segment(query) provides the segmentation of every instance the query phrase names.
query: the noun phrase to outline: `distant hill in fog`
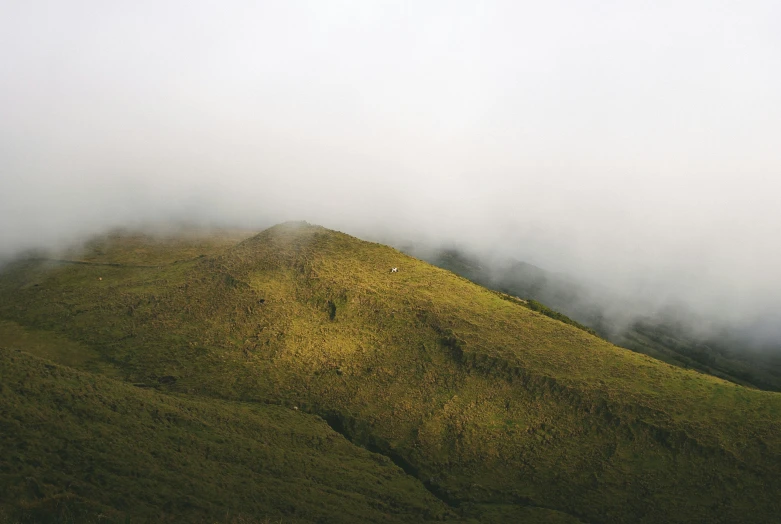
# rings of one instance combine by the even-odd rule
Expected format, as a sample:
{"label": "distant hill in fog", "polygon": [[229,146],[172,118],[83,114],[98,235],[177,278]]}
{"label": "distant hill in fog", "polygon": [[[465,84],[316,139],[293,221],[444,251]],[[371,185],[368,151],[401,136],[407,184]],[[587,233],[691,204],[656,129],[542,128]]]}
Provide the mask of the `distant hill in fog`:
{"label": "distant hill in fog", "polygon": [[695,369],[742,384],[768,390],[781,391],[781,343],[759,342],[751,332],[713,324],[682,307],[671,307],[652,313],[639,313],[644,307],[642,296],[633,301],[616,297],[605,291],[595,291],[567,275],[548,271],[528,263],[507,258],[496,258],[457,248],[433,249],[420,245],[400,245],[402,250],[487,287],[526,299],[537,301],[592,329],[601,336],[620,346],[649,355],[680,367]]}

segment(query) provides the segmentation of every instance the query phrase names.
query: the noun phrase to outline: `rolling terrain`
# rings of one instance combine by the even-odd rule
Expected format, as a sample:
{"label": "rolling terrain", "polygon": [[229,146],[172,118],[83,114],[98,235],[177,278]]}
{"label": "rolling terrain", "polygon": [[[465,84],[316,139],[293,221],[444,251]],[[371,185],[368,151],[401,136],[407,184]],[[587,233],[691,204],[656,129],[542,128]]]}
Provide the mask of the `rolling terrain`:
{"label": "rolling terrain", "polygon": [[235,233],[164,241],[130,234],[107,236],[63,256],[36,255],[9,263],[0,274],[0,335],[3,407],[0,413],[0,507],[10,521],[44,521],[65,507],[76,507],[81,515],[108,515],[140,521],[182,516],[188,520],[324,522],[445,520],[483,522],[771,522],[781,509],[781,395],[755,390],[614,346],[582,327],[509,295],[490,290],[393,249],[308,224],[287,223],[253,235]]}
{"label": "rolling terrain", "polygon": [[2,458],[2,499],[7,511],[23,522],[124,521],[129,514],[133,521],[180,521],[275,522],[284,517],[286,522],[310,522],[338,518],[344,522],[389,521],[413,521],[452,515],[446,506],[386,458],[353,446],[318,418],[278,406],[178,397],[60,366],[18,350],[0,349],[3,407],[0,416]]}

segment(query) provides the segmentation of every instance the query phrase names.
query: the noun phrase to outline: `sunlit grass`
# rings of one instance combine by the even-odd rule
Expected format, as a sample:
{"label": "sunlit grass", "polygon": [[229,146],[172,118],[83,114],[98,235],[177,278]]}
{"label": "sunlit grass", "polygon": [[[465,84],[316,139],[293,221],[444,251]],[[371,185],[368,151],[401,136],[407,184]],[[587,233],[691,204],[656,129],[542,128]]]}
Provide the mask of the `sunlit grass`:
{"label": "sunlit grass", "polygon": [[114,239],[108,266],[19,262],[0,277],[0,317],[45,338],[48,332],[80,345],[127,381],[210,403],[214,399],[277,404],[320,415],[356,443],[393,458],[463,516],[514,515],[518,508],[545,508],[589,522],[766,521],[778,508],[781,438],[781,397],[675,367],[617,347],[578,328],[387,247],[312,226],[288,223],[201,258],[191,248],[164,257],[174,262],[154,267],[134,267],[139,249],[136,242],[125,256],[120,239]]}

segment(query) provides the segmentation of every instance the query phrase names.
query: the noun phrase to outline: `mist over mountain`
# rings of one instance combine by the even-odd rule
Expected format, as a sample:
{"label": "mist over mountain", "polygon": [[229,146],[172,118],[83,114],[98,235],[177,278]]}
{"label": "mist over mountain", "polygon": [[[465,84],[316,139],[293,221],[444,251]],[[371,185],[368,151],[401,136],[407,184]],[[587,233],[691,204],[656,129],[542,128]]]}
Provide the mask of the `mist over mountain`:
{"label": "mist over mountain", "polygon": [[661,298],[653,293],[638,292],[633,295],[610,286],[610,281],[602,282],[592,281],[582,275],[554,272],[490,251],[475,252],[467,246],[434,247],[423,244],[399,242],[396,246],[406,252],[457,273],[483,285],[520,296],[541,301],[596,329],[604,336],[620,344],[623,337],[638,322],[664,325],[700,342],[717,340],[735,350],[749,350],[756,353],[781,353],[781,331],[778,326],[779,310],[771,309],[744,316],[738,304],[734,304],[728,299],[710,309],[674,296]]}
{"label": "mist over mountain", "polygon": [[443,249],[417,244],[398,244],[399,249],[489,288],[525,300],[531,308],[548,316],[591,332],[616,344],[684,368],[690,368],[747,386],[776,391],[781,390],[781,339],[774,336],[774,319],[770,314],[749,328],[739,326],[698,313],[680,302],[657,305],[644,301],[642,297],[632,299],[609,293],[604,287],[591,287],[566,274],[550,272],[530,264],[512,259],[492,257],[453,247]]}
{"label": "mist over mountain", "polygon": [[28,248],[60,247],[106,229],[170,221],[260,229],[283,220],[304,219],[368,238],[421,243],[436,247],[459,245],[480,256],[523,261],[572,278],[580,301],[602,303],[615,321],[667,314],[711,335],[725,327],[772,349],[781,338],[780,207],[781,79],[781,38],[774,23],[781,15],[779,3],[766,1],[605,6],[597,9],[569,1],[539,3],[393,2],[163,3],[139,2],[122,6],[91,1],[63,2],[7,2],[0,18],[0,254],[5,258]]}
{"label": "mist over mountain", "polygon": [[[286,222],[261,231],[170,232],[160,236],[121,231],[98,237],[59,258],[21,257],[0,272],[0,378],[3,474],[0,478],[0,521],[11,523],[63,520],[86,522],[401,522],[524,523],[773,522],[778,514],[781,488],[781,395],[741,384],[742,376],[722,378],[615,346],[573,320],[534,301],[487,288],[387,246],[303,222]],[[722,356],[714,351],[711,362],[717,372]],[[512,270],[543,271],[516,264]]]}

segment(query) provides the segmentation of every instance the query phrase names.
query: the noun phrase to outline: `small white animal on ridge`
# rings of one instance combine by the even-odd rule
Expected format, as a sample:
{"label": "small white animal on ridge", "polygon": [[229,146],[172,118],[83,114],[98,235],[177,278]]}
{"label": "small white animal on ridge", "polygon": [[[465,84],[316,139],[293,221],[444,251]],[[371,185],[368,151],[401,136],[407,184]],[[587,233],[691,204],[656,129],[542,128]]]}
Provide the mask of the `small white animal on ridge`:
{"label": "small white animal on ridge", "polygon": [[398,272],[398,268],[394,267],[391,270],[392,273],[394,273]]}

